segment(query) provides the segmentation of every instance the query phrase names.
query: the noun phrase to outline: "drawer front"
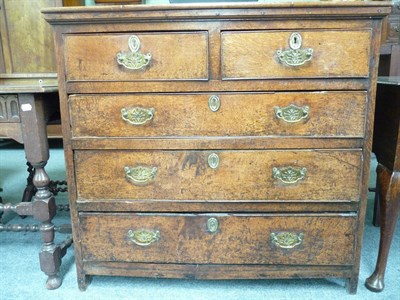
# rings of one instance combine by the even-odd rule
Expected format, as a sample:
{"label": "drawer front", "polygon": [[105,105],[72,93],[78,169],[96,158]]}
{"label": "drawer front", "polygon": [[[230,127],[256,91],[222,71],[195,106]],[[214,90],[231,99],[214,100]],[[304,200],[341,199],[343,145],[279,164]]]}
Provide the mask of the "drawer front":
{"label": "drawer front", "polygon": [[76,174],[78,199],[94,201],[108,199],[147,200],[145,199],[203,201],[243,200],[248,201],[266,200],[317,201],[359,201],[359,195],[362,155],[361,151],[336,151],[332,150],[322,151],[311,150],[295,151],[144,151],[119,150],[111,151],[106,150],[90,151],[75,151]]}
{"label": "drawer front", "polygon": [[108,95],[74,95],[69,98],[71,116],[72,132],[74,137],[142,137],[191,136],[277,136],[348,137],[363,137],[365,122],[366,94],[362,92],[319,92],[315,93],[257,93],[235,94],[176,94]]}
{"label": "drawer front", "polygon": [[112,81],[116,80],[127,81],[191,80],[208,80],[208,36],[206,32],[193,32],[191,33],[149,33],[127,34],[73,35],[65,36],[65,53],[66,75],[67,81]]}
{"label": "drawer front", "polygon": [[158,214],[122,214],[80,213],[80,225],[83,259],[87,261],[113,261],[136,262],[173,263],[217,264],[279,264],[302,265],[351,265],[353,257],[354,235],[356,220],[355,215],[317,215],[305,216],[283,215],[195,215],[173,214],[164,215]]}
{"label": "drawer front", "polygon": [[339,77],[369,77],[369,63],[371,32],[367,30],[353,31],[331,31],[318,30],[314,31],[298,31],[299,36],[292,31],[276,31],[222,32],[222,79],[300,78]]}

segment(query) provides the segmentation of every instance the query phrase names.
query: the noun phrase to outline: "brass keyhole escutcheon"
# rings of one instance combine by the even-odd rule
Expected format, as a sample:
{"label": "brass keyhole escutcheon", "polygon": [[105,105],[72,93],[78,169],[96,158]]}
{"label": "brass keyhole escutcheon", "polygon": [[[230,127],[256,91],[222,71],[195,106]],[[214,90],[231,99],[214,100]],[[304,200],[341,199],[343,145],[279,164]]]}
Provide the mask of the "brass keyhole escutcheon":
{"label": "brass keyhole escutcheon", "polygon": [[293,32],[289,38],[289,45],[290,49],[286,49],[284,50],[280,49],[276,51],[276,55],[280,62],[288,66],[292,67],[296,67],[301,66],[312,59],[313,55],[313,48],[302,48],[303,38],[299,32]]}
{"label": "brass keyhole escutcheon", "polygon": [[290,48],[294,50],[299,49],[301,48],[302,42],[302,38],[300,34],[301,33],[295,32],[293,33],[292,33],[289,39],[289,44]]}
{"label": "brass keyhole escutcheon", "polygon": [[147,66],[148,66],[151,61],[152,57],[151,53],[143,54],[139,52],[140,47],[141,43],[138,36],[133,35],[128,38],[128,44],[130,51],[126,52],[120,51],[122,52],[117,53],[117,64],[121,65],[127,69],[134,70],[138,70],[142,69]]}
{"label": "brass keyhole escutcheon", "polygon": [[213,153],[208,156],[208,164],[210,168],[214,169],[218,168],[220,161],[219,156],[215,153]]}
{"label": "brass keyhole escutcheon", "polygon": [[219,109],[221,104],[220,101],[219,97],[215,95],[211,95],[208,101],[208,103],[209,109],[213,112],[217,112]]}
{"label": "brass keyhole escutcheon", "polygon": [[210,233],[214,233],[218,231],[219,225],[219,223],[217,219],[213,217],[212,217],[207,220],[207,229]]}

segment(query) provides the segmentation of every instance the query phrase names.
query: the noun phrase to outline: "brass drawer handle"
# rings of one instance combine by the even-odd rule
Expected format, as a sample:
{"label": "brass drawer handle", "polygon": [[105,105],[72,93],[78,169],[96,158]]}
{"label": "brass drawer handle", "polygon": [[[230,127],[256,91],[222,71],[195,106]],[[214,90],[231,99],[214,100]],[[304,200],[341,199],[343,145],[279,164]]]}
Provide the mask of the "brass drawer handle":
{"label": "brass drawer handle", "polygon": [[210,233],[214,233],[218,231],[219,226],[219,222],[216,218],[212,217],[207,220],[207,229]]}
{"label": "brass drawer handle", "polygon": [[290,105],[286,107],[280,107],[278,106],[274,107],[275,114],[278,119],[282,119],[284,121],[288,123],[295,123],[307,118],[308,118],[309,114],[309,107],[307,106],[300,107],[293,104]]}
{"label": "brass drawer handle", "polygon": [[217,112],[219,109],[221,104],[220,101],[219,97],[215,95],[213,95],[209,97],[208,104],[209,107],[212,112]]}
{"label": "brass drawer handle", "polygon": [[118,64],[123,66],[128,69],[135,70],[142,69],[150,63],[152,57],[150,53],[145,54],[139,53],[140,45],[140,39],[135,35],[129,36],[128,45],[131,52],[119,52],[117,55],[117,60]]}
{"label": "brass drawer handle", "polygon": [[308,170],[305,167],[301,168],[297,168],[289,167],[278,168],[274,167],[272,171],[273,175],[274,178],[280,180],[284,183],[289,184],[293,184],[300,180],[304,179]]}
{"label": "brass drawer handle", "polygon": [[138,126],[141,125],[145,124],[149,122],[153,119],[155,110],[154,108],[147,108],[136,107],[132,108],[122,108],[121,111],[121,115],[122,119],[132,125]]}
{"label": "brass drawer handle", "polygon": [[288,249],[294,248],[302,243],[304,238],[304,234],[302,233],[297,234],[289,232],[282,232],[276,233],[272,232],[270,235],[270,239],[272,243],[281,248]]}
{"label": "brass drawer handle", "polygon": [[300,33],[295,32],[290,35],[289,42],[290,49],[284,50],[277,50],[276,54],[280,62],[284,63],[289,66],[301,66],[306,62],[312,59],[313,49],[311,48],[300,49],[302,45],[302,37]]}
{"label": "brass drawer handle", "polygon": [[220,161],[218,154],[214,153],[213,153],[208,156],[208,164],[210,168],[214,169],[218,168]]}
{"label": "brass drawer handle", "polygon": [[156,176],[157,172],[157,167],[143,167],[145,166],[130,167],[126,166],[124,169],[125,174],[125,178],[131,183],[135,185],[145,185],[153,181]]}
{"label": "brass drawer handle", "polygon": [[149,230],[142,229],[140,230],[129,230],[127,235],[130,241],[131,241],[137,245],[142,246],[147,246],[159,240],[160,238],[160,232],[156,230],[157,231]]}

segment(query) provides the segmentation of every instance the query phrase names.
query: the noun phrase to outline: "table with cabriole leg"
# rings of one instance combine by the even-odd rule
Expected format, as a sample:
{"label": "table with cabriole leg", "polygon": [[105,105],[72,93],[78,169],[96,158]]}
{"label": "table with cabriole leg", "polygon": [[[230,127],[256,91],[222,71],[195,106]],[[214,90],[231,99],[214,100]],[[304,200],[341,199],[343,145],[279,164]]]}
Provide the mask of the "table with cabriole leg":
{"label": "table with cabriole leg", "polygon": [[377,172],[377,190],[380,208],[380,219],[381,233],[379,251],[376,267],[374,272],[366,281],[366,287],[372,291],[379,292],[384,289],[384,276],[389,252],[392,239],[400,209],[400,77],[380,77],[378,81],[373,144],[373,151],[376,155],[378,163]]}

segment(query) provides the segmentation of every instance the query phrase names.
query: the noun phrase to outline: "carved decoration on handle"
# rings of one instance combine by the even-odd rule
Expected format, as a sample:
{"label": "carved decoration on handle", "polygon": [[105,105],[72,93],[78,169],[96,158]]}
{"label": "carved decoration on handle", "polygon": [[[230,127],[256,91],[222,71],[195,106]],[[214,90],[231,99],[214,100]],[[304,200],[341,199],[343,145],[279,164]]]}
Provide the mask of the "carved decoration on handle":
{"label": "carved decoration on handle", "polygon": [[294,168],[289,166],[289,167],[278,168],[274,167],[272,171],[273,177],[280,180],[284,183],[289,184],[293,184],[300,180],[304,179],[308,170],[305,167],[301,168]]}
{"label": "carved decoration on handle", "polygon": [[289,66],[300,66],[312,59],[313,53],[313,49],[311,48],[300,49],[302,45],[302,37],[300,33],[295,32],[290,35],[289,42],[290,49],[284,50],[277,50],[276,54],[280,62],[284,63]]}
{"label": "carved decoration on handle", "polygon": [[282,119],[284,121],[288,123],[293,123],[301,121],[302,119],[306,119],[309,115],[309,107],[307,106],[300,107],[293,104],[290,105],[286,107],[280,107],[278,106],[274,107],[275,114],[278,119]]}
{"label": "carved decoration on handle", "polygon": [[270,235],[270,239],[272,243],[281,248],[288,249],[294,248],[302,243],[304,238],[304,234],[303,233],[295,234],[297,233],[287,232],[282,232],[276,233],[272,232]]}
{"label": "carved decoration on handle", "polygon": [[122,119],[130,124],[137,126],[145,124],[153,120],[155,110],[156,109],[152,108],[132,107],[134,108],[122,108],[121,111],[121,115]]}
{"label": "carved decoration on handle", "polygon": [[125,174],[125,178],[131,183],[135,185],[145,185],[153,181],[156,176],[157,172],[157,167],[143,167],[145,166],[130,167],[126,166],[124,169]]}
{"label": "carved decoration on handle", "polygon": [[129,240],[137,245],[142,246],[147,246],[159,240],[160,238],[160,232],[156,230],[148,230],[143,229],[139,230],[129,230],[127,235]]}
{"label": "carved decoration on handle", "polygon": [[128,45],[131,52],[119,52],[117,55],[117,60],[118,64],[123,66],[128,69],[134,70],[138,70],[143,68],[149,64],[152,57],[151,53],[143,54],[139,52],[140,46],[140,39],[135,35],[129,36]]}

